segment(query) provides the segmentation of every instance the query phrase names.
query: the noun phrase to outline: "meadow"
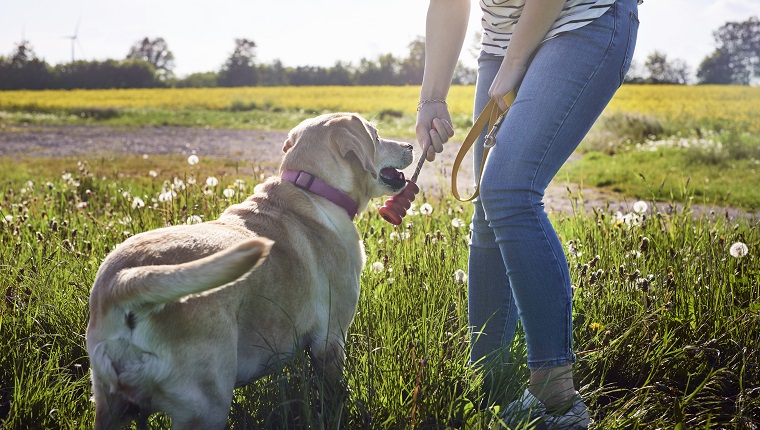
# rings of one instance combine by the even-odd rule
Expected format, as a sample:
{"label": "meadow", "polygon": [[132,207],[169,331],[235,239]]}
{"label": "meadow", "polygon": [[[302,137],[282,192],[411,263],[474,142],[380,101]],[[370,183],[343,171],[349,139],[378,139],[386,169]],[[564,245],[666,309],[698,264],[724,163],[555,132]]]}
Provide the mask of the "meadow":
{"label": "meadow", "polygon": [[[686,196],[706,205],[730,205],[753,211],[760,210],[760,193],[756,192],[756,179],[760,165],[760,87],[711,86],[623,85],[577,152],[586,156],[580,162],[568,164],[558,176],[571,182],[621,192],[634,198],[677,202]],[[413,139],[419,87],[375,87],[255,87],[249,88],[16,91],[0,92],[0,130],[11,132],[52,124],[78,124],[134,127],[169,126],[275,130],[287,130],[305,118],[329,111],[356,111],[378,123],[386,135]],[[460,141],[472,125],[473,86],[454,86],[447,98],[457,133],[453,139]]]}
{"label": "meadow", "polygon": [[[750,211],[757,196],[757,132],[760,94],[757,89],[706,87],[624,87],[579,152],[583,157],[561,173],[579,182],[632,172],[635,179],[601,185],[624,190],[636,204],[626,213],[582,207],[582,196],[567,196],[580,203],[573,214],[552,215],[570,264],[574,297],[574,343],[577,354],[576,383],[592,412],[594,429],[752,429],[760,426],[760,233],[757,218],[730,218],[720,210],[720,204],[734,204]],[[0,429],[91,429],[95,409],[89,399],[89,364],[84,344],[89,289],[102,258],[125,238],[148,229],[214,219],[222,210],[250,195],[254,186],[272,172],[271,166],[248,165],[203,157],[196,165],[179,156],[94,155],[79,159],[0,158]],[[274,428],[343,428],[396,429],[419,428],[499,428],[498,411],[521,393],[527,376],[524,340],[519,332],[513,347],[511,367],[476,371],[467,365],[469,339],[467,321],[467,247],[471,206],[422,191],[413,209],[398,228],[383,221],[376,211],[383,201],[376,201],[356,220],[367,254],[358,313],[348,335],[345,394],[329,401],[320,396],[320,378],[302,355],[278,372],[236,392],[229,423],[231,429]],[[148,91],[131,107],[123,100],[109,107],[95,103],[99,95],[0,93],[0,123],[5,134],[47,124],[146,125],[159,114],[170,123],[184,113],[214,123],[195,126],[218,126],[255,116],[285,122],[326,110],[356,110],[377,117],[382,135],[409,133],[418,88],[387,88],[345,90],[343,103],[330,104],[302,89],[287,96],[303,100],[287,107],[275,97],[288,89],[254,89],[271,93],[267,107],[232,91],[221,107],[173,106],[149,107],[151,97],[167,97]],[[451,105],[460,126],[466,127],[468,87],[454,88]],[[652,162],[668,158],[678,177],[671,188],[655,176]],[[724,172],[731,196],[714,191],[715,176],[706,184],[700,175],[712,168]],[[696,100],[710,99],[722,117],[701,113]],[[717,206],[715,211],[695,214],[690,205],[701,201]],[[660,200],[684,203],[682,211],[665,210],[653,203]],[[166,428],[169,420],[157,414],[150,422],[150,428]],[[67,96],[92,101],[83,105],[65,101]],[[194,103],[188,94],[171,103]],[[100,109],[113,109],[114,114],[94,114]],[[715,144],[695,145],[702,139],[711,139]]]}

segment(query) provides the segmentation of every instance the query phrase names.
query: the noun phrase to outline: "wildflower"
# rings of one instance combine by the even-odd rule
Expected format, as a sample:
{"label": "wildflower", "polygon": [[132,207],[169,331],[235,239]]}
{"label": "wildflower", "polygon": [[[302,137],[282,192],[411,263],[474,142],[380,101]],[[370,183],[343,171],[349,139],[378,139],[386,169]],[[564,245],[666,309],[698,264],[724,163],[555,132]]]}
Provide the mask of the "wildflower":
{"label": "wildflower", "polygon": [[234,186],[240,190],[245,190],[245,181],[241,179],[236,179],[234,182]]}
{"label": "wildflower", "polygon": [[132,209],[136,209],[141,208],[145,206],[145,202],[140,198],[139,197],[135,197],[132,202]]}
{"label": "wildflower", "polygon": [[172,190],[166,190],[164,189],[160,195],[159,193],[159,198],[157,199],[161,202],[166,202],[170,201],[176,196],[176,192]]}
{"label": "wildflower", "polygon": [[236,192],[235,191],[233,188],[226,188],[223,192],[223,194],[225,197],[230,198],[234,197]]}
{"label": "wildflower", "polygon": [[171,189],[185,190],[186,188],[186,186],[184,182],[180,179],[175,177],[171,186],[173,188]]}
{"label": "wildflower", "polygon": [[454,274],[454,278],[455,282],[459,284],[463,284],[467,282],[467,274],[461,269],[457,269]]}
{"label": "wildflower", "polygon": [[582,245],[581,246],[580,242],[576,244],[577,243],[573,240],[569,240],[565,245],[570,256],[577,258],[581,257],[583,254],[583,252],[579,250]]}
{"label": "wildflower", "polygon": [[464,222],[459,218],[453,218],[451,222],[451,225],[456,228],[460,228],[464,226]]}
{"label": "wildflower", "polygon": [[428,215],[432,213],[433,209],[433,208],[429,203],[425,203],[420,206],[420,213],[424,215]]}
{"label": "wildflower", "polygon": [[732,244],[729,250],[730,255],[735,258],[740,258],[747,255],[749,251],[747,245],[741,242],[737,242]]}
{"label": "wildflower", "polygon": [[9,223],[13,221],[13,215],[7,215],[4,217],[4,221]]}
{"label": "wildflower", "polygon": [[637,201],[633,206],[633,211],[637,214],[642,214],[646,212],[648,208],[648,204],[644,201]]}
{"label": "wildflower", "polygon": [[73,176],[69,173],[65,173],[62,175],[62,179],[65,181],[70,181],[72,177]]}
{"label": "wildflower", "polygon": [[371,270],[375,273],[380,273],[384,270],[384,266],[382,262],[376,261],[378,262],[374,262],[371,266]]}
{"label": "wildflower", "polygon": [[414,216],[418,214],[417,210],[416,209],[416,203],[411,203],[410,207],[407,211],[407,215],[412,216]]}
{"label": "wildflower", "polygon": [[214,187],[218,185],[218,179],[212,176],[210,177],[208,177],[206,181],[206,185],[210,187]]}
{"label": "wildflower", "polygon": [[203,221],[201,217],[197,215],[192,215],[187,218],[186,223],[187,224],[189,225],[202,223]]}
{"label": "wildflower", "polygon": [[196,179],[191,177],[187,179],[187,183],[190,185],[192,185],[196,184]]}
{"label": "wildflower", "polygon": [[195,165],[199,162],[199,158],[197,155],[193,154],[189,156],[187,160],[190,165]]}
{"label": "wildflower", "polygon": [[152,170],[149,171],[149,176],[153,177],[157,177],[158,175],[156,171]]}
{"label": "wildflower", "polygon": [[598,331],[602,329],[603,327],[600,323],[594,322],[593,322],[589,324],[589,329],[593,330],[594,331]]}

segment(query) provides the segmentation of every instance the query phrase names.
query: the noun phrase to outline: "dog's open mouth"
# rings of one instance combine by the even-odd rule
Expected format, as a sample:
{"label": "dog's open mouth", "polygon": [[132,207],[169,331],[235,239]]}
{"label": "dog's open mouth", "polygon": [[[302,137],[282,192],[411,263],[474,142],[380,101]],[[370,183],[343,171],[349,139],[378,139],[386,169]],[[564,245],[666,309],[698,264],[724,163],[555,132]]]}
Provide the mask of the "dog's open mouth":
{"label": "dog's open mouth", "polygon": [[397,190],[403,188],[406,183],[405,175],[400,171],[390,167],[382,168],[379,173],[380,179],[392,189]]}

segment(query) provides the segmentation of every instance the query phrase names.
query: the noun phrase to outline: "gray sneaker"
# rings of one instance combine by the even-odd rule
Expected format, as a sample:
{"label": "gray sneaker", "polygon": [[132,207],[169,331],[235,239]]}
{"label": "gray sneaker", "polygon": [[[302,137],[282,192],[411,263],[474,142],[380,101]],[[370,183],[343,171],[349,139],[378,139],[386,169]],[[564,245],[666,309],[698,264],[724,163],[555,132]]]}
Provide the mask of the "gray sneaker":
{"label": "gray sneaker", "polygon": [[526,389],[520,398],[512,402],[499,414],[504,424],[510,427],[524,428],[568,430],[587,429],[590,423],[590,417],[586,406],[578,392],[576,392],[571,405],[561,413],[547,414],[545,405]]}

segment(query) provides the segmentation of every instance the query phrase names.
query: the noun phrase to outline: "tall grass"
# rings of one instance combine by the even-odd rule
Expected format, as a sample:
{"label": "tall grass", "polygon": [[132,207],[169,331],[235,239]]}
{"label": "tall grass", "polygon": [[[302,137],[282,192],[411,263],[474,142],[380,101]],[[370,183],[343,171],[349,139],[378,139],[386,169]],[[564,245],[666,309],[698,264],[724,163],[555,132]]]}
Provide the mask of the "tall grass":
{"label": "tall grass", "polygon": [[[574,215],[553,219],[567,248],[574,293],[574,340],[579,360],[576,366],[577,383],[591,410],[597,429],[662,428],[753,428],[760,426],[760,235],[756,220],[735,220],[713,213],[696,218],[688,209],[673,214],[650,204],[649,209],[627,214],[579,208]],[[193,166],[166,156],[141,161],[128,157],[110,160],[110,171],[92,161],[50,163],[50,168],[22,175],[4,174],[0,193],[0,427],[10,429],[91,428],[94,410],[89,400],[89,364],[84,344],[89,289],[102,258],[127,236],[156,227],[213,219],[229,205],[246,197],[265,172],[257,166],[239,170],[212,159]],[[347,342],[346,386],[342,396],[325,400],[320,379],[303,354],[276,373],[237,391],[230,416],[230,428],[486,428],[496,426],[498,410],[520,393],[527,374],[523,339],[519,334],[513,348],[514,365],[485,375],[468,367],[467,287],[458,271],[466,270],[470,206],[422,195],[402,227],[392,227],[377,215],[377,201],[357,221],[367,256],[359,308]],[[141,163],[161,165],[160,174],[119,175],[119,166],[133,166]],[[749,254],[735,258],[728,250],[736,242],[747,244]],[[151,420],[151,428],[166,428],[169,419],[158,415]],[[213,187],[205,181],[212,174],[220,181]]]}

